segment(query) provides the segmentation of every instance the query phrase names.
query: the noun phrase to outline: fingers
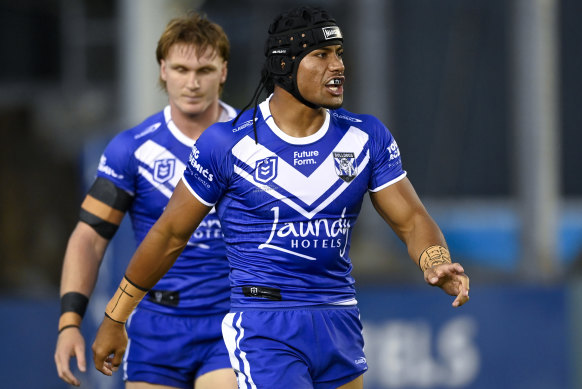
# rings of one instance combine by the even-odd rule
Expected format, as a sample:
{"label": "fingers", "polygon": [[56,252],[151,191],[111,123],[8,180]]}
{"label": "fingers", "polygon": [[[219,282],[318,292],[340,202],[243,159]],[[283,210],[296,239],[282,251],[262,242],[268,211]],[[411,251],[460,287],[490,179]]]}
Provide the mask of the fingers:
{"label": "fingers", "polygon": [[116,371],[120,369],[119,368],[122,362],[124,354],[124,349],[123,351],[119,351],[118,349],[118,351],[114,356],[111,361],[112,369],[112,371]]}
{"label": "fingers", "polygon": [[69,330],[60,334],[57,343],[57,345],[54,357],[58,375],[62,380],[71,385],[80,386],[81,382],[72,372],[69,365],[71,357],[76,357],[79,365],[80,362],[85,360],[84,342],[81,335],[72,331],[74,330]]}
{"label": "fingers", "polygon": [[121,364],[124,353],[124,351],[119,351],[116,353],[112,353],[105,358],[103,365],[106,371],[110,373],[106,375],[112,375],[114,371],[115,372],[118,371]]}
{"label": "fingers", "polygon": [[[118,371],[121,364],[124,352],[118,352],[110,355],[105,358],[102,365],[102,369],[96,368],[100,371],[104,374],[111,376],[114,372]],[[97,368],[97,359],[96,361],[96,366]]]}
{"label": "fingers", "polygon": [[74,386],[80,386],[80,381],[74,376],[69,367],[69,357],[65,357],[63,360],[61,355],[57,353],[55,355],[55,362],[59,378],[60,378],[67,383]]}
{"label": "fingers", "polygon": [[463,275],[460,275],[460,285],[459,289],[460,289],[459,293],[456,298],[453,302],[452,306],[455,307],[459,307],[466,303],[469,299],[469,289],[470,291],[469,283],[470,285],[469,279],[465,274],[461,274]]}
{"label": "fingers", "polygon": [[444,277],[448,275],[450,270],[451,266],[450,264],[443,264],[427,269],[424,274],[425,280],[428,283],[433,286],[439,286],[439,281]]}
{"label": "fingers", "polygon": [[425,281],[432,286],[437,286],[443,289],[448,294],[456,297],[452,304],[453,307],[459,307],[466,303],[469,299],[469,278],[464,272],[464,268],[458,263],[453,263],[451,264],[442,264],[426,270],[424,274]]}
{"label": "fingers", "polygon": [[113,372],[112,365],[111,367],[110,357],[101,353],[99,353],[94,350],[93,352],[94,364],[96,369],[105,375],[110,376],[112,376]]}
{"label": "fingers", "polygon": [[110,376],[119,369],[127,344],[127,336],[123,322],[119,323],[107,318],[107,315],[98,329],[95,340],[92,346],[93,356],[95,368],[104,374]]}
{"label": "fingers", "polygon": [[469,299],[469,294],[468,290],[462,290],[457,296],[453,302],[452,305],[454,307],[459,307],[466,303]]}
{"label": "fingers", "polygon": [[100,349],[94,342],[93,349],[93,355],[95,367],[98,370],[102,373],[109,376],[113,375],[114,372],[118,371],[122,361],[125,350],[126,349],[122,348],[117,350],[112,349],[109,351],[103,351],[107,349]]}
{"label": "fingers", "polygon": [[426,270],[424,274],[425,281],[431,285],[436,286],[440,286],[439,282],[445,278],[454,275],[459,275],[464,274],[464,268],[458,263],[454,263],[450,264],[444,264],[433,267]]}
{"label": "fingers", "polygon": [[96,369],[102,373],[106,375],[111,376],[113,372],[112,371],[110,361],[110,352],[105,349],[101,348],[97,343],[97,338],[92,347],[94,364]]}
{"label": "fingers", "polygon": [[113,370],[111,364],[111,359],[109,355],[111,353],[99,349],[94,343],[93,348],[93,356],[95,368],[102,373],[109,376],[113,375]]}
{"label": "fingers", "polygon": [[86,364],[85,349],[84,344],[82,344],[77,347],[75,352],[77,359],[77,366],[79,370],[79,371],[84,372],[86,371]]}

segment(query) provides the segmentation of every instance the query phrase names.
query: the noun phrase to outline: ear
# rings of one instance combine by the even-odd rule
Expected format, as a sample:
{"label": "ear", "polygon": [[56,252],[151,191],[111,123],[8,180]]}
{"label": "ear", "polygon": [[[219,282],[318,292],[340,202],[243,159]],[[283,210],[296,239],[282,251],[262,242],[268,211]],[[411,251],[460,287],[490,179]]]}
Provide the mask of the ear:
{"label": "ear", "polygon": [[167,74],[166,72],[167,68],[167,64],[165,60],[163,59],[161,59],[160,64],[160,77],[163,81],[167,81]]}
{"label": "ear", "polygon": [[221,74],[220,84],[224,84],[226,82],[228,70],[228,63],[229,62],[225,61],[223,63]]}

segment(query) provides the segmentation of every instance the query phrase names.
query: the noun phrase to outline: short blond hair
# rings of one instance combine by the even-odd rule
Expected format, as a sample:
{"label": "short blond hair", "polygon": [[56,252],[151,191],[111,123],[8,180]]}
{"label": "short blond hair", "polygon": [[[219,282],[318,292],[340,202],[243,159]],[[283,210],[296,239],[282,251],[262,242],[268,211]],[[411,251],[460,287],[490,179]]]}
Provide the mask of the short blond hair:
{"label": "short blond hair", "polygon": [[[213,49],[223,60],[228,61],[230,56],[230,44],[227,36],[222,27],[196,12],[191,11],[185,16],[172,19],[167,25],[158,42],[156,53],[158,64],[161,64],[161,60],[166,58],[172,46],[176,44],[180,44],[195,45],[197,53],[202,53],[209,48]],[[166,91],[166,82],[160,78],[159,81],[162,88]],[[220,85],[221,91],[224,85]]]}

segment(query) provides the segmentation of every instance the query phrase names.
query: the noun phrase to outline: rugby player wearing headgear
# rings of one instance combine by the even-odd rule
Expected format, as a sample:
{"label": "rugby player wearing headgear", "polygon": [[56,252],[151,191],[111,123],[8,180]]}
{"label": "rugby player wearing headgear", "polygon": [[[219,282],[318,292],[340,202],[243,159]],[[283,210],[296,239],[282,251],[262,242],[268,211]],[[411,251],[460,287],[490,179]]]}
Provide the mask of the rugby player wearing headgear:
{"label": "rugby player wearing headgear", "polygon": [[[255,108],[244,112],[231,123],[216,123],[202,135],[194,147],[182,182],[178,184],[166,210],[136,252],[127,269],[126,276],[145,290],[153,286],[164,271],[152,266],[162,259],[165,267],[172,263],[188,235],[212,206],[216,206],[224,233],[231,270],[231,312],[223,319],[223,335],[241,388],[326,388],[361,389],[367,365],[349,255],[350,237],[365,194],[369,193],[378,212],[407,246],[410,256],[423,272],[426,282],[454,296],[453,306],[458,307],[469,300],[469,280],[460,264],[452,263],[443,235],[422,204],[403,170],[398,146],[388,129],[374,116],[350,113],[342,108],[344,87],[343,36],[334,19],[321,8],[299,7],[279,15],[271,25],[265,51],[267,57],[259,86],[253,98]],[[123,321],[139,298],[125,295],[122,290],[128,281],[124,280],[110,303],[94,344],[95,367],[106,374],[123,347],[122,328],[116,321]],[[263,88],[272,95],[257,105]]]}

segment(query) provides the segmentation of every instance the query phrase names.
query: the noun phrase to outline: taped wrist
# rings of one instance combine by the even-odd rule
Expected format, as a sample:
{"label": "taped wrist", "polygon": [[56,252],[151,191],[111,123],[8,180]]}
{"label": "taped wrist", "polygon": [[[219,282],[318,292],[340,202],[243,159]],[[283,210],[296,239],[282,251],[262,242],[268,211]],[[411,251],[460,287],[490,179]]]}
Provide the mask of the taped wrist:
{"label": "taped wrist", "polygon": [[59,320],[58,329],[59,333],[64,329],[72,327],[80,328],[81,322],[86,310],[88,303],[88,297],[78,292],[67,292],[61,298],[61,315]]}
{"label": "taped wrist", "polygon": [[125,323],[130,315],[148,291],[148,289],[142,288],[132,283],[125,275],[116,292],[106,307],[105,314],[108,318],[116,322],[123,324]]}
{"label": "taped wrist", "polygon": [[424,250],[421,254],[419,260],[419,267],[423,272],[430,268],[441,264],[448,263],[452,263],[449,251],[448,249],[442,246],[438,245],[433,245]]}

